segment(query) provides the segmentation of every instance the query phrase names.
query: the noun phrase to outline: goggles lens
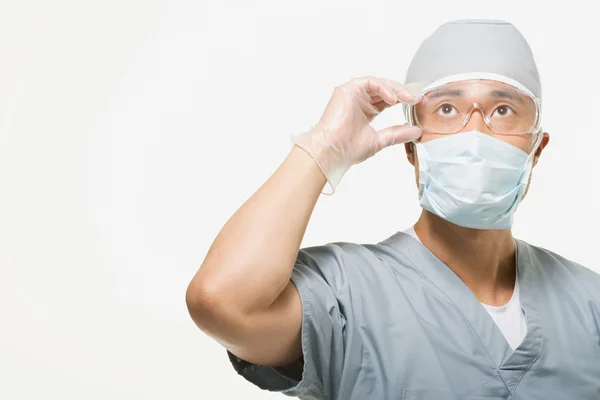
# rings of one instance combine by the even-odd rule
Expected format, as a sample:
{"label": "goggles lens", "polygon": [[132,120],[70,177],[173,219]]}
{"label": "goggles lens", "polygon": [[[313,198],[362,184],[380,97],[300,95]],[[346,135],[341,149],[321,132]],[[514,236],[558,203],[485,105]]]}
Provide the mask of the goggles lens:
{"label": "goggles lens", "polygon": [[539,103],[527,94],[507,84],[491,81],[464,81],[449,83],[426,92],[419,103],[413,107],[413,117],[416,124],[425,132],[441,134],[449,134],[461,132],[477,110],[486,124],[493,133],[510,135],[531,133],[536,130],[539,118]]}

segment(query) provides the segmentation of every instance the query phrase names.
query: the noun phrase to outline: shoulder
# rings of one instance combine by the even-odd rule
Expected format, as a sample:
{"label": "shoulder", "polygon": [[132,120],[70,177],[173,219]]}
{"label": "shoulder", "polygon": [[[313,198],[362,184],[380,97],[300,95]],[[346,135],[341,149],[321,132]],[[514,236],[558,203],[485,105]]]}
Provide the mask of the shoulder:
{"label": "shoulder", "polygon": [[547,249],[521,241],[519,241],[530,250],[534,259],[539,265],[541,271],[552,276],[559,274],[564,274],[571,278],[580,286],[584,287],[586,291],[593,293],[595,297],[600,301],[600,274],[589,268],[579,263]]}
{"label": "shoulder", "polygon": [[351,262],[357,259],[366,258],[370,258],[374,256],[371,245],[348,242],[332,242],[327,244],[304,247],[299,250],[297,260],[301,262],[324,261],[331,260],[339,262]]}
{"label": "shoulder", "polygon": [[319,280],[328,285],[335,291],[345,288],[352,282],[362,277],[368,272],[372,273],[380,269],[381,261],[377,253],[376,245],[347,242],[334,242],[321,245],[304,247],[298,251],[292,276],[294,283],[301,284],[305,281]]}

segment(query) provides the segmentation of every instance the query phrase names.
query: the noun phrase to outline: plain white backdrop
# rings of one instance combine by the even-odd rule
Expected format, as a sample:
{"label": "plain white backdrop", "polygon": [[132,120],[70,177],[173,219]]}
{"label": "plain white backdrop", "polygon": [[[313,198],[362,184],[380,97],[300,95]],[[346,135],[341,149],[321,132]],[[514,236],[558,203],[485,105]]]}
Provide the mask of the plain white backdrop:
{"label": "plain white backdrop", "polygon": [[[223,348],[195,327],[185,306],[185,291],[217,233],[230,216],[272,174],[291,149],[290,135],[310,128],[319,118],[335,86],[357,76],[373,75],[402,81],[410,59],[422,40],[440,24],[452,19],[489,18],[510,20],[523,32],[533,49],[542,78],[545,103],[543,125],[552,138],[533,174],[532,188],[516,215],[515,236],[563,255],[600,272],[598,245],[600,220],[598,96],[600,62],[597,49],[600,27],[591,2],[581,0],[557,3],[542,1],[301,1],[156,1],[152,0],[52,1],[0,0],[0,399],[276,399],[284,396],[260,391],[235,373]],[[414,224],[420,211],[413,174],[402,145],[387,149],[349,171],[334,196],[320,196],[302,246],[338,241],[373,243]],[[384,112],[372,123],[377,128],[404,123],[400,105]]]}

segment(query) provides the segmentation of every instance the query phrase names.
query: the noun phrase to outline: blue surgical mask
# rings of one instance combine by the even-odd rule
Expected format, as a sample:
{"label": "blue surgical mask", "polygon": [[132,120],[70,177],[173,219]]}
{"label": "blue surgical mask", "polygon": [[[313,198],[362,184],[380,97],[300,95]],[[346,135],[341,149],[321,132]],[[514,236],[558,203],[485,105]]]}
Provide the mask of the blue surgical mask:
{"label": "blue surgical mask", "polygon": [[479,131],[471,131],[456,134],[416,144],[419,167],[419,191],[420,203],[423,208],[454,224],[468,228],[483,229],[511,229],[514,214],[526,190],[533,163],[533,157],[542,137],[540,133],[530,155],[516,147]]}

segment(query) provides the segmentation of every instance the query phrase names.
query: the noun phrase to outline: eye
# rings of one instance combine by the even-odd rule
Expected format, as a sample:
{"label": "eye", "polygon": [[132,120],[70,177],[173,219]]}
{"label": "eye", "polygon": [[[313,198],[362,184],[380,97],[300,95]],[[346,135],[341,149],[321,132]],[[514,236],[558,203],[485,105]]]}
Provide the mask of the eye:
{"label": "eye", "polygon": [[515,114],[514,110],[510,107],[505,105],[501,106],[500,106],[497,108],[496,109],[492,115],[493,116],[496,114],[501,117]]}
{"label": "eye", "polygon": [[450,104],[446,103],[440,106],[434,113],[439,115],[446,116],[452,116],[456,115],[457,111],[455,107]]}

